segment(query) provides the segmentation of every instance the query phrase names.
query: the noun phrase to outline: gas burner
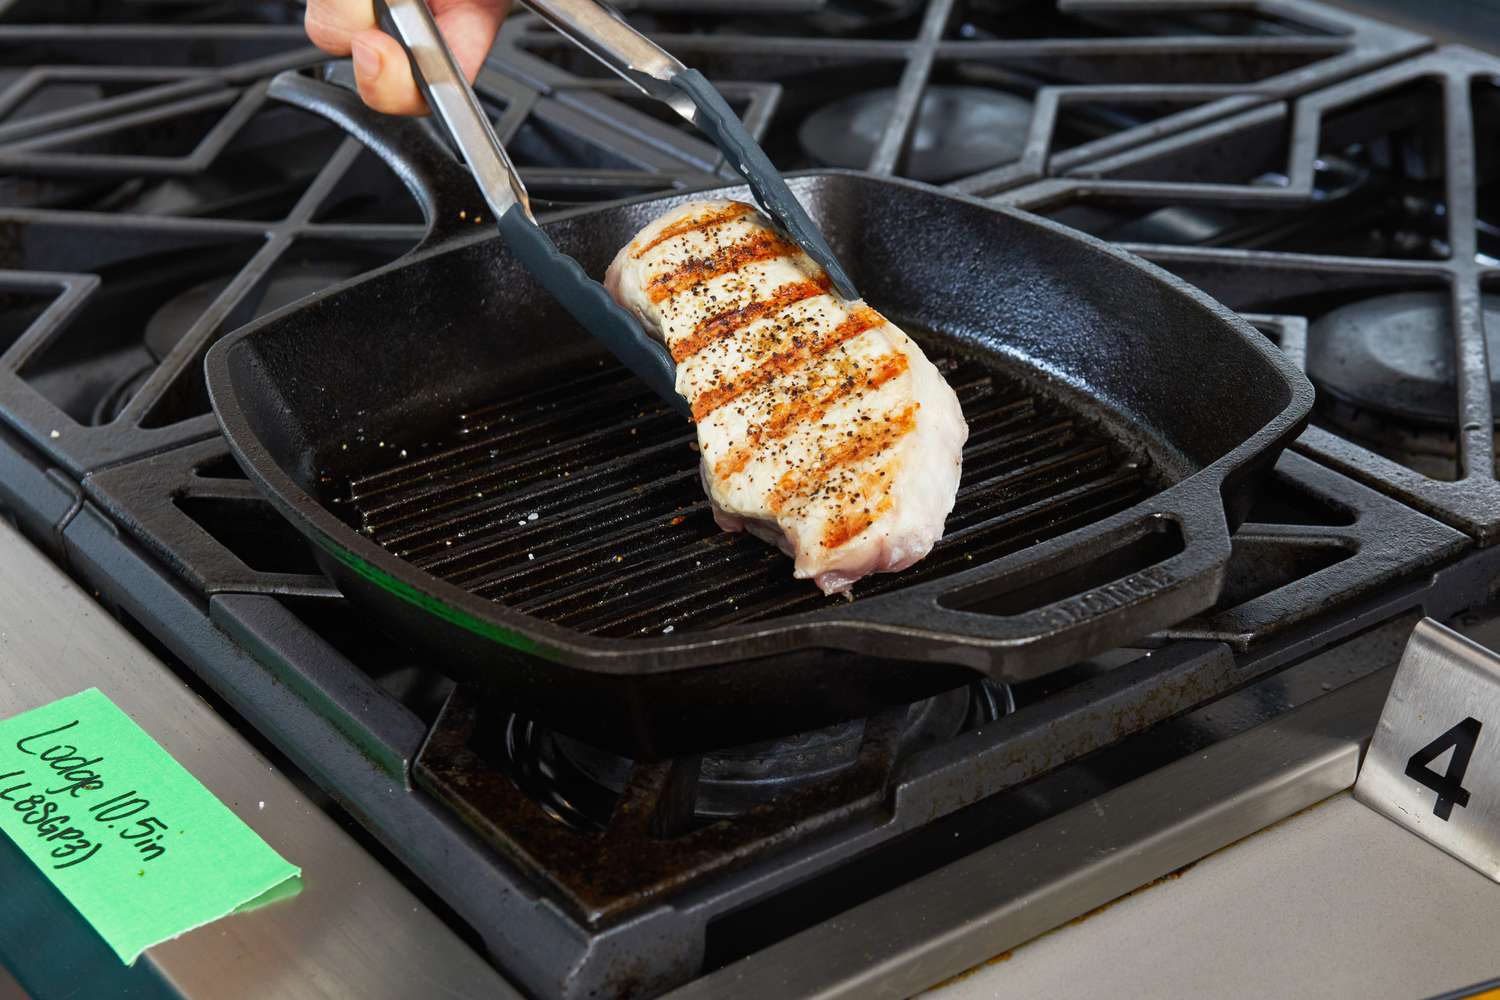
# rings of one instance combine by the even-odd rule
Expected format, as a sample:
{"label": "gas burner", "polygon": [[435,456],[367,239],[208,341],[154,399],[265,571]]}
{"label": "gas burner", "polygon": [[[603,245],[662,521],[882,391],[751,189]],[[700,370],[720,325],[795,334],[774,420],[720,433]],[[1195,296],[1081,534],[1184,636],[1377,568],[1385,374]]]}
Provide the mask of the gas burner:
{"label": "gas burner", "polygon": [[[1446,292],[1426,291],[1384,295],[1357,301],[1331,311],[1310,324],[1306,371],[1320,391],[1319,410],[1326,422],[1377,451],[1435,478],[1451,480],[1457,452],[1456,426],[1458,410],[1450,297]],[[1483,306],[1487,344],[1492,357],[1500,347],[1500,295],[1484,295]],[[1500,386],[1492,376],[1492,390],[1500,399]]]}
{"label": "gas burner", "polygon": [[[187,335],[234,280],[236,272],[217,274],[172,296],[150,314],[143,325],[141,342],[145,352],[137,351],[138,364],[119,377],[95,403],[91,415],[91,426],[102,426],[115,420],[155,370]],[[380,261],[355,253],[343,258],[331,255],[318,260],[299,260],[290,263],[265,281],[261,290],[240,301],[237,310],[244,311],[247,319],[266,314],[321,289],[356,276]]]}
{"label": "gas burner", "polygon": [[[904,173],[917,180],[939,183],[1017,161],[1024,149],[1033,110],[1032,102],[1009,92],[969,86],[930,86],[922,96],[910,144]],[[797,132],[804,152],[825,166],[862,169],[868,165],[894,112],[896,88],[884,88],[851,95],[809,114]]]}
{"label": "gas burner", "polygon": [[[1446,292],[1402,292],[1361,300],[1333,310],[1310,324],[1306,370],[1320,391],[1345,404],[1402,421],[1429,426],[1451,427],[1456,418],[1458,405],[1453,356],[1451,306]],[[1500,349],[1500,295],[1485,295],[1483,301],[1489,351]]]}
{"label": "gas burner", "polygon": [[[831,783],[858,765],[866,728],[866,720],[856,720],[798,735],[721,750],[705,755],[700,762],[693,813],[700,822],[737,816],[789,792]],[[631,775],[632,761],[510,714],[504,726],[503,763],[518,785],[554,818],[580,830],[603,830]],[[942,742],[963,731],[991,722],[1015,710],[1010,687],[982,681],[917,703],[908,708],[900,741],[902,755]]]}

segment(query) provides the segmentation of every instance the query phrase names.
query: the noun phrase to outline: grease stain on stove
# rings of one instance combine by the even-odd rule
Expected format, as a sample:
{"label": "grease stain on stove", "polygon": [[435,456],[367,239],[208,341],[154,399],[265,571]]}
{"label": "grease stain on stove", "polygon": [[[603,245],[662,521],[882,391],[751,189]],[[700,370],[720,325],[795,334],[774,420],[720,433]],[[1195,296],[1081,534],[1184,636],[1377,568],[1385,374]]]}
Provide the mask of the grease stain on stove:
{"label": "grease stain on stove", "polygon": [[979,964],[946,979],[932,987],[930,991],[938,991],[952,986],[970,978],[980,972],[1009,961],[1014,955],[1014,948],[1003,952]]}

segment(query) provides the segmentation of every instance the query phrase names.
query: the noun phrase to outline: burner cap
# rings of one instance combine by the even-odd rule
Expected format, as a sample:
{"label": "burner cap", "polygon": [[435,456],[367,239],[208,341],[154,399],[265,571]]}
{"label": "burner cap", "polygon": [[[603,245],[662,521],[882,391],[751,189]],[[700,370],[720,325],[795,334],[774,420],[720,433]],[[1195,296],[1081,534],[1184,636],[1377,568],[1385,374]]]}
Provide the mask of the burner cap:
{"label": "burner cap", "polygon": [[[379,260],[331,257],[320,261],[300,260],[272,274],[259,291],[251,293],[256,316],[263,315],[324,288],[358,275],[361,271],[380,264]],[[148,318],[144,330],[144,340],[148,349],[158,361],[162,360],[189,331],[234,279],[231,273],[215,277],[186,289],[165,302]]]}
{"label": "burner cap", "polygon": [[[1457,418],[1457,396],[1450,298],[1443,292],[1412,292],[1379,296],[1337,308],[1310,325],[1307,359],[1308,374],[1319,390],[1342,403],[1419,424],[1452,426]],[[1491,359],[1500,355],[1500,295],[1483,296],[1484,325]],[[1500,383],[1492,382],[1492,391],[1500,399]]]}
{"label": "burner cap", "polygon": [[232,281],[232,275],[218,276],[182,291],[161,305],[148,319],[144,328],[144,343],[157,362],[162,361]]}
{"label": "burner cap", "polygon": [[[1017,160],[1023,151],[1032,114],[1032,102],[1004,91],[964,86],[930,86],[923,94],[906,164],[906,175],[918,180],[940,183]],[[896,92],[895,87],[855,94],[825,106],[806,117],[799,130],[799,139],[805,151],[825,166],[865,169],[891,116]]]}
{"label": "burner cap", "polygon": [[[234,272],[226,267],[227,272],[188,287],[166,300],[147,318],[142,331],[143,346],[149,357],[143,365],[117,380],[95,404],[92,413],[92,425],[99,426],[116,420],[157,367],[186,335],[233,280]],[[255,316],[262,315],[330,285],[346,280],[382,262],[376,259],[361,260],[350,257],[298,262],[271,276],[258,292],[251,292]]]}

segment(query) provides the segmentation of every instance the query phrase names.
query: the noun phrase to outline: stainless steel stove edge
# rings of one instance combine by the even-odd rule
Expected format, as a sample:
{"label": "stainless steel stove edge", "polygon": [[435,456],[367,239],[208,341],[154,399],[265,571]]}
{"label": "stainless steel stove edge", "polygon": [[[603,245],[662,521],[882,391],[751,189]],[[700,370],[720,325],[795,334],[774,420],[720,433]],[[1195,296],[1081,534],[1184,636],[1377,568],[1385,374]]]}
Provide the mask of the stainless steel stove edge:
{"label": "stainless steel stove edge", "polygon": [[[730,885],[642,914],[625,924],[591,934],[571,921],[506,864],[420,794],[402,794],[402,781],[345,743],[311,705],[318,699],[244,653],[241,626],[255,603],[274,603],[274,598],[256,594],[216,594],[206,616],[195,597],[89,503],[66,525],[67,555],[76,570],[111,603],[134,616],[190,663],[209,656],[214,666],[203,675],[254,726],[269,734],[297,733],[287,750],[301,767],[369,822],[368,809],[386,813],[372,824],[406,864],[456,907],[462,920],[481,930],[507,974],[537,990],[562,970],[570,996],[603,984],[619,969],[639,963],[638,947],[677,970],[699,967],[704,924],[715,916],[818,871],[823,844],[739,873]],[[1275,643],[1238,665],[1232,657],[1198,656],[1191,670],[1239,674],[1245,683],[1413,609],[1445,618],[1485,599],[1487,582],[1500,573],[1500,549],[1478,552],[1429,576],[1386,591],[1342,615],[1338,623],[1300,631],[1290,642]],[[913,768],[941,777],[953,748],[940,746],[904,771],[896,793],[922,807],[930,790],[946,786],[911,773]],[[868,823],[846,833],[844,847],[874,845],[901,824],[887,824],[879,830]],[[435,834],[437,850],[410,852],[394,841]],[[1019,730],[995,749],[1014,751],[1027,739]],[[653,987],[662,990],[693,975],[689,970]],[[926,812],[907,801],[899,813]],[[517,934],[523,914],[529,931]],[[1007,839],[1005,850],[1017,849],[1018,841]],[[1032,719],[1033,730],[1047,721]]]}
{"label": "stainless steel stove edge", "polygon": [[906,997],[987,960],[1351,786],[1393,675],[1389,666],[1261,726],[1159,770],[1046,821],[667,995],[673,1000],[785,997],[849,998]]}

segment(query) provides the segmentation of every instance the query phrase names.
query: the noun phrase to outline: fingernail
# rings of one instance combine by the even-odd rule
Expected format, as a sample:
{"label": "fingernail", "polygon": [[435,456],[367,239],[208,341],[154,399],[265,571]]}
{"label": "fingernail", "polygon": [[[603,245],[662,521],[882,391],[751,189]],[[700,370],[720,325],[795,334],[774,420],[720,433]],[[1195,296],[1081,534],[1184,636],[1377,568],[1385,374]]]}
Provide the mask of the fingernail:
{"label": "fingernail", "polygon": [[356,38],[351,43],[353,66],[356,77],[365,80],[373,80],[379,77],[382,59],[379,50],[362,39]]}

